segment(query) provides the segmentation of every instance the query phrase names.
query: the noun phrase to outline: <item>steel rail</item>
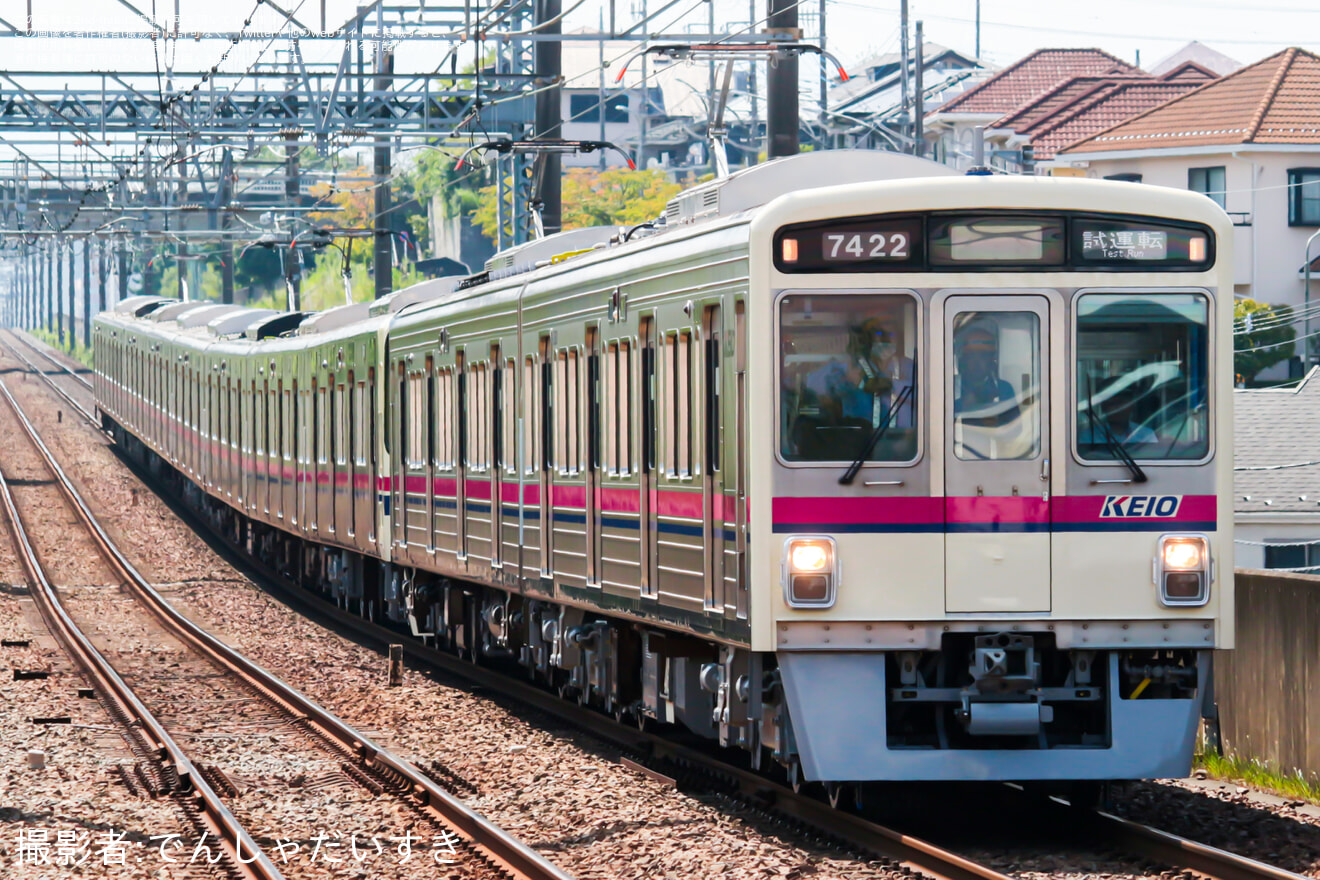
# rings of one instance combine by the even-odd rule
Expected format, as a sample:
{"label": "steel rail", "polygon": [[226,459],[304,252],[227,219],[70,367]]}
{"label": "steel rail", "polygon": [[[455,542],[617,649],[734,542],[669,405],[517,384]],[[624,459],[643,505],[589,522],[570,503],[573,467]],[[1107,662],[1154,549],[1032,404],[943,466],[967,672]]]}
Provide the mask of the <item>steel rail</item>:
{"label": "steel rail", "polygon": [[1167,864],[1190,869],[1215,880],[1307,880],[1302,875],[1180,836],[1100,810],[1085,813],[1086,830],[1094,835],[1092,839],[1108,840],[1114,846]]}
{"label": "steel rail", "polygon": [[[1,334],[0,344],[42,379],[73,408],[96,428],[101,430],[95,414],[78,401],[65,389],[56,384],[50,375],[33,362]],[[86,386],[88,390],[93,390],[92,385],[64,365],[34,347],[24,338],[23,344],[63,369]],[[10,328],[9,333],[19,339],[23,338]]]}
{"label": "steel rail", "polygon": [[57,359],[42,348],[27,338],[27,334],[22,334],[13,328],[5,328],[17,338],[21,339],[26,346],[57,367],[81,384],[86,390],[94,390],[91,382],[65,363]]}
{"label": "steel rail", "polygon": [[[12,529],[12,537],[22,565],[35,589],[31,593],[49,630],[60,642],[69,656],[84,672],[102,698],[118,708],[117,714],[130,720],[130,728],[137,726],[161,763],[178,778],[171,787],[173,796],[195,797],[206,825],[219,839],[232,865],[251,880],[282,880],[282,875],[163,726],[139,699],[75,623],[64,608],[31,543],[7,480],[0,473],[0,497]],[[0,380],[0,390],[16,414],[20,411],[6,386]]]}
{"label": "steel rail", "polygon": [[415,765],[389,752],[297,690],[208,633],[172,607],[130,563],[104,529],[1,379],[0,388],[26,434],[39,450],[59,486],[109,562],[144,606],[171,632],[206,657],[250,684],[271,703],[367,766],[397,774],[408,782],[411,796],[439,820],[473,842],[497,868],[513,876],[533,880],[573,880],[572,876],[440,787]]}

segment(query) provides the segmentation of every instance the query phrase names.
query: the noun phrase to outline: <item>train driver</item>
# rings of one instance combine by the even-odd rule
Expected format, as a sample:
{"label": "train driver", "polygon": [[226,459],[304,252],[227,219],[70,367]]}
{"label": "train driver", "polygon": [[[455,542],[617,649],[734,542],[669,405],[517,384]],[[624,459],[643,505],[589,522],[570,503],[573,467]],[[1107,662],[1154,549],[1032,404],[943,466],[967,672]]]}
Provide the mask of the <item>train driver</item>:
{"label": "train driver", "polygon": [[[997,326],[985,318],[966,323],[955,332],[954,344],[959,386],[954,406],[955,414],[971,416],[997,415],[996,424],[1006,424],[1016,420],[1019,414],[1016,395],[1011,384],[999,376]],[[1011,401],[1011,406],[999,408],[993,405]],[[986,409],[999,412],[986,413]]]}
{"label": "train driver", "polygon": [[[894,332],[879,319],[871,319],[849,332],[848,357],[831,359],[806,377],[806,387],[823,400],[833,404],[841,420],[878,427],[889,414],[890,408],[904,390],[913,384],[913,361],[898,350]],[[891,423],[894,428],[912,428],[912,407],[906,403]]]}

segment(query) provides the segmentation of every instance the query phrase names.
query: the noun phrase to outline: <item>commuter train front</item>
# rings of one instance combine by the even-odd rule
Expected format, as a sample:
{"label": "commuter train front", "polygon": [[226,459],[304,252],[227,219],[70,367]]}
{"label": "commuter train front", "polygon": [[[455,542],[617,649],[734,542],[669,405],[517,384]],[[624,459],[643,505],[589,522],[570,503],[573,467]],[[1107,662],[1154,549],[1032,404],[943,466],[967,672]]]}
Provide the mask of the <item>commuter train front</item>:
{"label": "commuter train front", "polygon": [[683,194],[653,231],[575,230],[507,252],[461,283],[431,282],[377,303],[306,316],[226,311],[207,324],[185,305],[136,300],[97,320],[98,401],[108,423],[132,451],[160,460],[244,546],[344,604],[479,659],[518,662],[543,681],[617,715],[674,723],[785,767],[794,782],[883,780],[1112,779],[1185,775],[1201,711],[1210,705],[1210,651],[1232,646],[1230,221],[1208,198],[1154,187],[1081,181],[963,177],[910,157],[842,151],[772,162]]}
{"label": "commuter train front", "polygon": [[1207,200],[1150,188],[995,179],[974,190],[965,180],[922,181],[889,188],[881,214],[866,193],[808,197],[752,232],[771,271],[764,309],[752,309],[751,333],[773,334],[774,346],[753,347],[751,370],[776,381],[753,405],[754,435],[775,438],[772,454],[755,458],[752,522],[769,524],[758,560],[765,583],[782,582],[762,645],[775,651],[805,775],[817,779],[1103,779],[1186,775],[1203,704],[1209,699],[1211,648],[1232,646],[1230,395],[1232,277],[1223,243],[1231,230]]}

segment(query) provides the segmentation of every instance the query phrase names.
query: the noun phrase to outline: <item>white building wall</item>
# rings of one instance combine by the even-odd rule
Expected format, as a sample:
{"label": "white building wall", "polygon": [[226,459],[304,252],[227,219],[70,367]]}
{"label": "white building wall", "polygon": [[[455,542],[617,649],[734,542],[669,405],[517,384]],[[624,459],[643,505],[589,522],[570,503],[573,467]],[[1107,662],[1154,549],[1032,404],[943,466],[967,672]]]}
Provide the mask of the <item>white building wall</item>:
{"label": "white building wall", "polygon": [[1272,515],[1269,520],[1261,520],[1250,514],[1238,514],[1235,524],[1235,561],[1236,568],[1259,569],[1265,568],[1265,548],[1260,544],[1280,542],[1320,541],[1320,521],[1287,521],[1283,515]]}

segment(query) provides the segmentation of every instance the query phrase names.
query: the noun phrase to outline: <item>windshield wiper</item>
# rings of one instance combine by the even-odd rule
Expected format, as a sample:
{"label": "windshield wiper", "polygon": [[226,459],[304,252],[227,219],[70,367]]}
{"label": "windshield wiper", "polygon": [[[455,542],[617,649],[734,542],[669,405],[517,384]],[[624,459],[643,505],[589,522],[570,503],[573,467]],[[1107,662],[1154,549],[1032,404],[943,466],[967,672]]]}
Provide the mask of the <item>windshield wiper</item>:
{"label": "windshield wiper", "polygon": [[1144,483],[1148,482],[1148,477],[1136,462],[1121,441],[1114,435],[1105,421],[1096,417],[1093,399],[1093,385],[1090,377],[1088,376],[1087,416],[1091,423],[1093,433],[1098,426],[1104,437],[1106,445],[1110,452],[1123,464],[1127,467],[1132,476],[1133,482]]}
{"label": "windshield wiper", "polygon": [[864,444],[858,457],[838,480],[840,485],[850,485],[870,455],[871,451],[888,430],[904,404],[911,398],[913,409],[913,424],[916,423],[915,403],[916,367],[914,362],[910,384],[901,391],[891,407],[887,416],[875,429],[870,437]]}

